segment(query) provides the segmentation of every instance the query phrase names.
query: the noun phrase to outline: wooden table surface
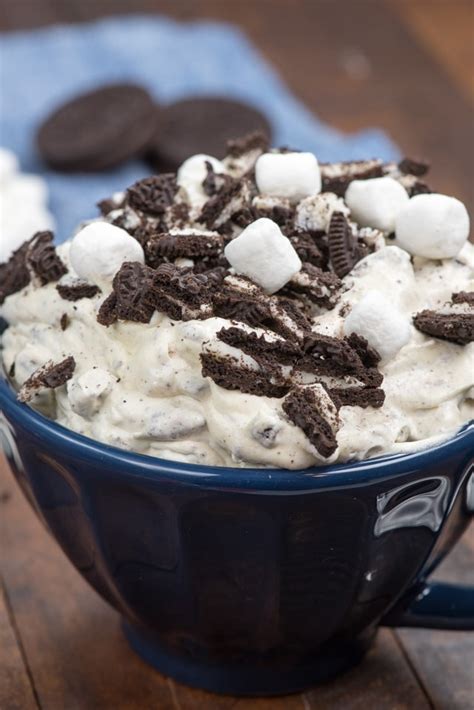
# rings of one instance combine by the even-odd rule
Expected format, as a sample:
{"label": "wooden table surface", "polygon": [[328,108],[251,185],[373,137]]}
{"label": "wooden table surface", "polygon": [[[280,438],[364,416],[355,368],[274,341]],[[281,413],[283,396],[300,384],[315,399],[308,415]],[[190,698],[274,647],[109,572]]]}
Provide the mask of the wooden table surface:
{"label": "wooden table surface", "polygon": [[[36,519],[13,480],[4,461],[0,459],[0,710],[92,710],[99,709],[214,710],[365,710],[442,708],[449,710],[474,708],[474,634],[419,630],[381,631],[375,646],[361,665],[337,680],[302,694],[280,699],[238,699],[187,689],[153,671],[133,654],[120,634],[117,615],[88,587]],[[237,22],[279,71],[295,94],[324,120],[345,131],[377,125],[387,130],[408,155],[429,157],[433,163],[433,182],[439,190],[459,196],[474,214],[473,54],[474,0],[76,0],[0,0],[0,30],[11,30],[62,22],[79,22],[114,13],[136,11],[160,11],[182,19],[213,18]],[[474,529],[473,525],[436,576],[474,584]]]}

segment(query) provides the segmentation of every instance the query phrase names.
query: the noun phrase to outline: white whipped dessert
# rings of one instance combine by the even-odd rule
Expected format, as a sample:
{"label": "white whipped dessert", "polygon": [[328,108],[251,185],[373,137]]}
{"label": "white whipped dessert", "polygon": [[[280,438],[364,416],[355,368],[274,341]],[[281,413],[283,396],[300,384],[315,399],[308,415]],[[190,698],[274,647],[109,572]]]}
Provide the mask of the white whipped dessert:
{"label": "white whipped dessert", "polygon": [[420,177],[426,168],[412,161],[385,165],[378,161],[321,165],[312,154],[268,150],[256,135],[232,144],[223,162],[209,156],[192,156],[174,176],[150,177],[101,204],[102,217],[79,230],[69,241],[54,249],[48,233],[37,236],[0,267],[0,313],[9,325],[2,337],[3,363],[22,400],[76,432],[114,446],[167,459],[211,465],[300,469],[319,464],[348,461],[427,447],[450,436],[474,416],[474,246],[468,243],[469,221],[463,204],[453,198],[431,193]]}
{"label": "white whipped dessert", "polygon": [[15,250],[37,230],[52,230],[55,226],[54,220],[47,207],[48,199],[48,192],[46,182],[40,177],[36,175],[21,173],[16,154],[0,146],[0,263],[7,261]]}

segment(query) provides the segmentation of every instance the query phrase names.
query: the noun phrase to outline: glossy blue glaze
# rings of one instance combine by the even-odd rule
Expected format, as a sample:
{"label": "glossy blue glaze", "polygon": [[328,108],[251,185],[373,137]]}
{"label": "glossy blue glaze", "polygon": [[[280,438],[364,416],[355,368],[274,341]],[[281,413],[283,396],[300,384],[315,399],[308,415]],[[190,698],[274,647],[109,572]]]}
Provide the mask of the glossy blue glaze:
{"label": "glossy blue glaze", "polygon": [[221,468],[181,464],[121,451],[73,433],[18,403],[6,382],[0,379],[0,429],[11,468],[28,499],[77,569],[124,617],[125,632],[132,646],[155,667],[185,683],[234,694],[283,693],[301,689],[341,671],[361,658],[380,623],[468,628],[474,620],[474,595],[467,590],[430,587],[423,581],[464,531],[470,515],[466,502],[467,485],[474,468],[474,426],[467,427],[450,441],[423,452],[295,472],[282,470]]}

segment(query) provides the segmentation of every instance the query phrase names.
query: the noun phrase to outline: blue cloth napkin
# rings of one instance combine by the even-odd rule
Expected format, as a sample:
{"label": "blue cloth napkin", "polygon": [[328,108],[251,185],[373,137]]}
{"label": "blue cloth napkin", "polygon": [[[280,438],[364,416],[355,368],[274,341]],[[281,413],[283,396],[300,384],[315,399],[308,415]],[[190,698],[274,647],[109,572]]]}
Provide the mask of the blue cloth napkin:
{"label": "blue cloth napkin", "polygon": [[81,92],[107,82],[130,80],[144,84],[158,101],[165,103],[190,95],[217,94],[240,98],[260,108],[269,118],[273,125],[276,144],[286,144],[314,152],[321,161],[379,156],[385,160],[398,157],[396,146],[378,129],[370,129],[351,135],[344,135],[321,122],[291,94],[275,72],[236,27],[227,24],[205,21],[182,23],[160,16],[127,16],[108,19],[84,25],[56,26],[42,30],[4,34],[1,38],[0,87],[1,97],[0,144],[15,151],[20,159],[22,170],[43,174],[48,183],[51,197],[50,206],[57,220],[59,241],[66,238],[79,221],[96,215],[95,202],[115,191],[120,190],[151,171],[142,162],[131,162],[113,171],[90,175],[64,175],[47,170],[36,153],[34,139],[36,127],[54,107]]}

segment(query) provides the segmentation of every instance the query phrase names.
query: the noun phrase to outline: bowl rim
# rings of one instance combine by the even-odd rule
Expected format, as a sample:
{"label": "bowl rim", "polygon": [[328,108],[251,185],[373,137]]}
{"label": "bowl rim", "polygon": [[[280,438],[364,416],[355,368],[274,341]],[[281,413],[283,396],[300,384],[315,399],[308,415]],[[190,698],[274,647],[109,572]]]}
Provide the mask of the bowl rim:
{"label": "bowl rim", "polygon": [[383,478],[393,478],[398,475],[418,471],[431,460],[438,460],[466,450],[474,451],[474,419],[468,422],[449,438],[434,445],[408,453],[387,454],[365,460],[309,467],[305,469],[259,468],[229,467],[187,463],[164,459],[146,454],[133,452],[100,442],[72,430],[45,416],[17,400],[15,391],[6,378],[0,375],[0,431],[3,417],[9,422],[11,418],[25,430],[46,444],[53,444],[56,451],[74,448],[74,456],[85,463],[100,460],[104,467],[104,475],[141,477],[152,480],[165,478],[189,484],[240,489],[256,489],[290,491],[306,490],[318,487],[336,487],[349,484],[362,484]]}

